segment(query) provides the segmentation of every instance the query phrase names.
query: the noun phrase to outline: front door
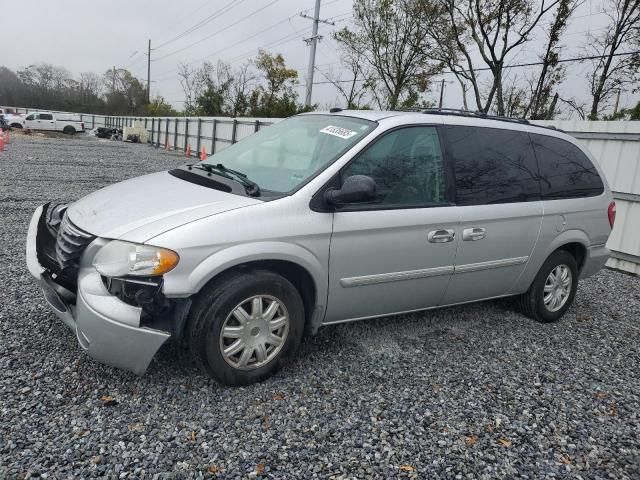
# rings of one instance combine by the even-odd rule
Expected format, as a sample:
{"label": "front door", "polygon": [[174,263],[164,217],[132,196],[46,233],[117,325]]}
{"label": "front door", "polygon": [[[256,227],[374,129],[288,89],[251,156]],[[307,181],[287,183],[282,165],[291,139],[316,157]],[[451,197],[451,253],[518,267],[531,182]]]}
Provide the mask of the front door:
{"label": "front door", "polygon": [[342,170],[341,181],[352,175],[367,175],[376,181],[378,195],[375,203],[363,205],[347,205],[334,212],[333,229],[330,247],[329,294],[325,323],[378,316],[427,308],[438,305],[441,301],[454,268],[454,261],[458,237],[456,233],[459,223],[457,207],[449,206],[446,195],[444,163],[437,128],[430,126],[410,126],[391,131],[379,139]]}

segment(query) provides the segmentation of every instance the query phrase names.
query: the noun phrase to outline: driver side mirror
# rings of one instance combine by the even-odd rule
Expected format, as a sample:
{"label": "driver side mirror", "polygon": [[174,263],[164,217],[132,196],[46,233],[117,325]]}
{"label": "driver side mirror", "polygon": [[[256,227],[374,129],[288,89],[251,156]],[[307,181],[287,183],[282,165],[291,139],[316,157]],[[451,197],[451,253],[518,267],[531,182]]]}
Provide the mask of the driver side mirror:
{"label": "driver side mirror", "polygon": [[377,189],[375,181],[371,177],[364,175],[354,175],[346,178],[340,189],[332,188],[325,191],[324,196],[326,202],[335,206],[356,203],[363,203],[370,202],[376,199],[377,195]]}

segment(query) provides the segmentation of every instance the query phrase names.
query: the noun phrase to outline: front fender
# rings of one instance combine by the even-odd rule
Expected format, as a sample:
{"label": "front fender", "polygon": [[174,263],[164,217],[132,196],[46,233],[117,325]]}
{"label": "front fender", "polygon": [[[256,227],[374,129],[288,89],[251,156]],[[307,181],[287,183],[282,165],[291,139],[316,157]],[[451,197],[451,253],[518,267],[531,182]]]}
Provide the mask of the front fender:
{"label": "front fender", "polygon": [[317,295],[317,302],[323,304],[327,297],[327,267],[310,251],[302,246],[290,243],[274,241],[262,241],[230,246],[220,250],[207,257],[183,276],[166,275],[164,282],[164,292],[166,296],[182,297],[191,295],[200,291],[205,284],[219,274],[235,266],[254,261],[277,260],[288,261],[296,264],[305,269],[313,279]]}

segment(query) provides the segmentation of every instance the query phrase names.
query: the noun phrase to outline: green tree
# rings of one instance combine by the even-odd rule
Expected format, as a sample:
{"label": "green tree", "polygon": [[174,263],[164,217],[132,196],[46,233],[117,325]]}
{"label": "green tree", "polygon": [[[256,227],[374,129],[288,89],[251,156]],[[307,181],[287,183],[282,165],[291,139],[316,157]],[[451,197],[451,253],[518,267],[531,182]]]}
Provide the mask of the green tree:
{"label": "green tree", "polygon": [[176,116],[177,112],[162,96],[158,95],[150,103],[146,105],[146,114],[150,116],[162,117],[165,116]]}
{"label": "green tree", "polygon": [[286,117],[297,113],[300,108],[297,103],[298,94],[293,90],[298,76],[297,71],[286,66],[283,56],[279,54],[272,55],[261,50],[255,60],[255,64],[265,84],[255,88],[249,95],[249,115],[263,117]]}
{"label": "green tree", "polygon": [[[429,77],[441,70],[441,61],[434,61],[433,47],[434,43],[427,35],[427,24],[437,21],[437,10],[432,8],[434,15],[429,14],[428,1],[424,0],[355,0],[353,6],[354,28],[346,27],[334,34],[344,53],[344,57],[350,58],[351,62],[362,63],[357,68],[361,75],[368,79],[367,85],[369,90],[379,107],[392,109],[401,106],[413,106],[417,103],[421,93],[425,92],[429,85]],[[360,104],[357,96],[348,93],[346,102]]]}

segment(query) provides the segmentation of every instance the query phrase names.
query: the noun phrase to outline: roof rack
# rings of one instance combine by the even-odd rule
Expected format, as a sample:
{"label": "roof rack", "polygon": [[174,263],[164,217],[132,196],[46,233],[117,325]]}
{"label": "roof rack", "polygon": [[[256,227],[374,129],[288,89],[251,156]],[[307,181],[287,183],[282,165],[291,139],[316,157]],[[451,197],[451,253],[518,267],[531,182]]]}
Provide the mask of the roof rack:
{"label": "roof rack", "polygon": [[428,108],[424,109],[420,109],[421,113],[441,115],[451,115],[486,119],[491,120],[503,121],[524,124],[529,124],[529,121],[523,118],[510,117],[493,115],[478,111],[472,111],[460,109],[444,108]]}
{"label": "roof rack", "polygon": [[411,112],[438,115],[448,115],[486,119],[530,125],[539,128],[548,129],[566,133],[564,130],[552,125],[542,125],[530,123],[527,119],[523,118],[494,115],[487,114],[483,112],[449,108],[439,108],[433,107],[431,108],[406,108],[394,109],[393,111]]}

